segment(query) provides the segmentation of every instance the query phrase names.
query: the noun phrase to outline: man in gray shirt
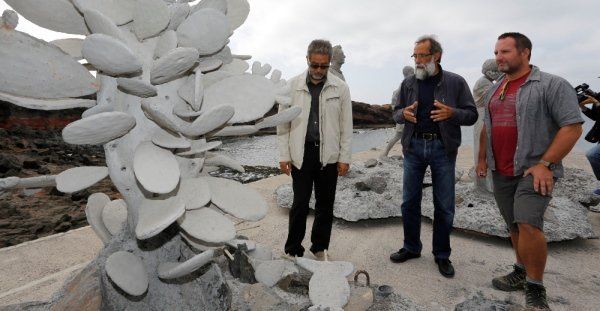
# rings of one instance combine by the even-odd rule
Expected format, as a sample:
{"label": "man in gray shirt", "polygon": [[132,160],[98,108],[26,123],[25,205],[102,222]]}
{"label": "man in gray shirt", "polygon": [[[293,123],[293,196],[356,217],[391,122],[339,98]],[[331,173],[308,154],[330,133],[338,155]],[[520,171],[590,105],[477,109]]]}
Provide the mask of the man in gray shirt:
{"label": "man in gray shirt", "polygon": [[576,94],[572,86],[562,78],[540,71],[538,67],[530,65],[532,43],[527,37],[519,33],[504,33],[498,37],[494,52],[498,69],[506,75],[489,90],[485,98],[484,124],[481,134],[477,172],[481,177],[486,175],[488,166],[492,169],[494,197],[508,228],[516,258],[513,273],[495,278],[491,281],[495,288],[505,291],[525,290],[527,310],[549,310],[543,278],[547,255],[547,247],[543,229],[543,215],[550,201],[555,179],[564,176],[561,161],[570,151],[582,133],[583,120],[579,112]]}

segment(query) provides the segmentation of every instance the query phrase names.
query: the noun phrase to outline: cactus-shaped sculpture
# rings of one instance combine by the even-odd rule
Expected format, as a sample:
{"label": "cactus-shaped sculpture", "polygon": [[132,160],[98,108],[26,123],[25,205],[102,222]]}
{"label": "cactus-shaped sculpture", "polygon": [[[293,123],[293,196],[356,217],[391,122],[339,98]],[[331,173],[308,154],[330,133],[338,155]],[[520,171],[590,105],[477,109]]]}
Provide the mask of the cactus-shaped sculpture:
{"label": "cactus-shaped sculpture", "polygon": [[[104,145],[107,167],[80,167],[39,179],[45,185],[55,183],[58,190],[65,192],[80,191],[109,175],[124,199],[112,201],[100,192],[89,197],[86,212],[89,223],[106,245],[98,260],[102,273],[103,305],[112,309],[204,309],[193,297],[202,296],[202,285],[193,281],[195,273],[219,253],[218,247],[228,244],[236,245],[235,219],[257,221],[266,215],[268,205],[257,192],[236,182],[207,175],[219,165],[244,170],[235,160],[209,151],[219,145],[218,137],[252,134],[262,128],[275,126],[299,116],[299,108],[285,108],[289,103],[287,84],[276,69],[267,77],[272,67],[255,62],[249,72],[248,56],[233,55],[227,45],[234,30],[243,23],[250,11],[247,0],[204,0],[193,6],[185,0],[5,0],[13,9],[31,21],[50,30],[85,35],[85,39],[66,39],[48,43],[15,30],[18,19],[14,11],[4,11],[0,32],[0,99],[31,109],[56,110],[78,107],[90,108],[80,118],[63,129],[63,139],[70,144]],[[15,177],[0,182],[0,186],[13,187],[35,184],[33,180],[20,180]],[[277,103],[281,105],[279,114],[261,119]],[[87,70],[97,70],[96,78]],[[84,58],[88,64],[77,63]]]}

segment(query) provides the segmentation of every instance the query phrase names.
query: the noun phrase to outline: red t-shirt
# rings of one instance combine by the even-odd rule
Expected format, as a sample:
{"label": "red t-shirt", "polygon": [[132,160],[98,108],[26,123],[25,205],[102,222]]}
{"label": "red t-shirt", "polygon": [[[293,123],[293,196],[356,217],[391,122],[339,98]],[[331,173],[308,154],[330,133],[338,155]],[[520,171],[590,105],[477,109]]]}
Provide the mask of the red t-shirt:
{"label": "red t-shirt", "polygon": [[529,72],[519,78],[508,82],[506,78],[499,82],[500,86],[493,95],[489,103],[489,108],[492,126],[491,129],[491,144],[494,157],[496,170],[499,174],[507,176],[514,176],[514,157],[517,145],[517,134],[516,107],[517,91],[526,80],[529,74]]}

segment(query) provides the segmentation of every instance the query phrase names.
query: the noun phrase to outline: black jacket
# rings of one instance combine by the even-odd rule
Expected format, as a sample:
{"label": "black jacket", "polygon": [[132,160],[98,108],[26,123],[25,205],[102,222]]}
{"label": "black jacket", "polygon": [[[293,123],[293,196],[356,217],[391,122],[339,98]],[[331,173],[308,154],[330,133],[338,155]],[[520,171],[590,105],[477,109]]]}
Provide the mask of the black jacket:
{"label": "black jacket", "polygon": [[[469,126],[474,124],[478,118],[478,112],[468,85],[464,78],[452,72],[441,70],[442,76],[434,91],[434,98],[439,99],[443,99],[444,104],[454,108],[454,113],[452,118],[438,123],[441,134],[441,138],[447,153],[450,155],[455,156],[461,143],[461,131],[460,126]],[[413,75],[404,80],[401,85],[399,95],[394,105],[394,112],[393,117],[396,122],[405,125],[402,138],[403,151],[409,150],[410,140],[413,136],[416,125],[410,122],[405,122],[403,115],[403,109],[418,100],[418,89],[416,77]]]}
{"label": "black jacket", "polygon": [[590,142],[595,143],[599,142],[600,140],[600,107],[596,105],[592,105],[592,109],[586,109],[582,111],[587,117],[595,121],[596,121],[594,125],[590,131],[586,134],[585,139]]}

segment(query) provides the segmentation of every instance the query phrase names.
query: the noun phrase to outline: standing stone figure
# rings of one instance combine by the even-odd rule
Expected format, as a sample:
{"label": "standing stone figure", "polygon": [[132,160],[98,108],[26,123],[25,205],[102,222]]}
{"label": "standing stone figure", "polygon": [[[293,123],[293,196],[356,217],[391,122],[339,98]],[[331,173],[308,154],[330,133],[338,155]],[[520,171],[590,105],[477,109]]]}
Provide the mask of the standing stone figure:
{"label": "standing stone figure", "polygon": [[[401,139],[403,130],[404,128],[404,124],[396,124],[396,131],[395,136],[391,138],[387,145],[385,149],[382,153],[380,157],[383,158],[387,157],[390,151],[395,144],[397,142]],[[414,74],[414,68],[411,66],[405,66],[402,71],[404,79]],[[397,103],[399,91],[400,91],[400,86],[393,92],[391,102],[392,107],[395,107]]]}
{"label": "standing stone figure", "polygon": [[333,47],[333,53],[331,59],[331,65],[329,69],[329,72],[344,81],[345,81],[345,76],[344,78],[343,73],[341,70],[341,66],[345,63],[345,59],[346,57],[340,45],[337,45]]}
{"label": "standing stone figure", "polygon": [[532,42],[522,33],[509,32],[499,36],[495,48],[495,58],[499,68],[506,75],[484,96],[485,110],[477,173],[486,176],[488,167],[492,170],[495,200],[509,232],[515,254],[514,270],[507,275],[494,278],[491,285],[502,291],[525,290],[526,310],[550,310],[547,299],[543,279],[547,256],[547,245],[544,232],[544,214],[551,200],[555,179],[563,177],[564,171],[561,161],[571,150],[582,133],[583,120],[579,110],[577,98],[572,86],[563,78],[543,72],[536,66],[530,65]]}
{"label": "standing stone figure", "polygon": [[409,77],[402,82],[397,103],[393,114],[395,122],[405,124],[402,140],[404,158],[403,167],[403,202],[401,208],[404,233],[404,243],[400,250],[390,255],[390,261],[398,263],[420,256],[422,245],[420,237],[421,217],[422,184],[427,166],[431,168],[433,188],[434,213],[432,251],[440,273],[445,277],[454,277],[455,271],[449,259],[451,254],[450,235],[453,225],[455,209],[455,170],[457,154],[461,139],[461,126],[473,125],[477,119],[477,110],[469,88],[464,78],[454,73],[443,70],[440,64],[443,50],[441,45],[434,36],[427,35],[419,38],[415,43],[413,56],[415,63],[415,75]]}
{"label": "standing stone figure", "polygon": [[[473,133],[474,141],[473,139],[474,149],[474,167],[477,167],[478,163],[478,157],[480,134],[483,123],[484,102],[483,102],[485,94],[494,83],[502,74],[498,69],[495,59],[487,59],[482,66],[482,70],[483,76],[477,80],[473,89],[473,95],[478,111],[479,118],[474,127]],[[477,188],[491,193],[493,191],[493,187],[491,175],[489,171],[486,177],[479,176],[479,174],[475,173],[475,183]]]}
{"label": "standing stone figure", "polygon": [[325,40],[314,40],[309,45],[307,55],[308,70],[290,80],[291,94],[291,106],[303,108],[300,116],[292,121],[277,127],[281,171],[288,175],[292,174],[294,198],[289,215],[289,229],[285,249],[286,255],[302,257],[305,249],[302,244],[305,233],[310,198],[314,186],[316,202],[315,207],[315,217],[312,229],[310,250],[318,260],[326,260],[329,246],[333,217],[333,210],[337,180],[338,176],[343,176],[347,174],[351,162],[352,107],[349,89],[345,82],[333,75],[327,75],[332,53],[331,43]]}

